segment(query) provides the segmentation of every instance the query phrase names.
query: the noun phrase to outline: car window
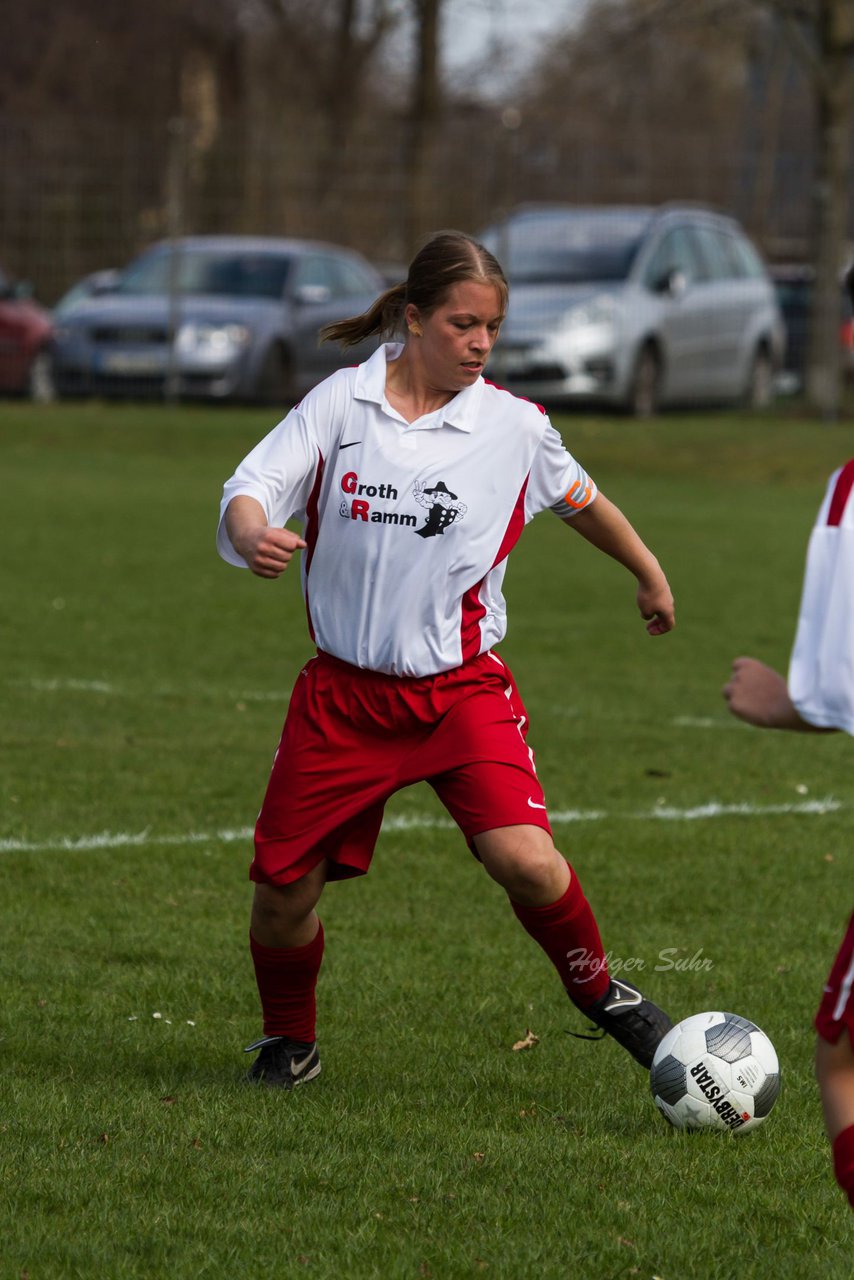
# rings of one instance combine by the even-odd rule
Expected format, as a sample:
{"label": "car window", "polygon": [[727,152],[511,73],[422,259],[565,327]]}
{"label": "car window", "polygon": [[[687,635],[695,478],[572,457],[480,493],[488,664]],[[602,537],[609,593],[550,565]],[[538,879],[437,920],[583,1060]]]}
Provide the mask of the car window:
{"label": "car window", "polygon": [[700,225],[691,228],[698,245],[701,262],[701,278],[707,280],[723,280],[731,278],[737,274],[733,261],[729,255],[723,235],[716,228]]}
{"label": "car window", "polygon": [[335,259],[323,254],[309,254],[298,259],[296,263],[292,283],[295,289],[320,287],[329,290],[330,296],[337,296],[341,291],[340,277],[336,269],[337,264]]}
{"label": "car window", "polygon": [[367,293],[374,296],[379,290],[378,284],[372,273],[362,268],[360,264],[350,259],[342,258],[336,258],[334,264],[337,280],[336,292],[345,296],[353,296]]}
{"label": "car window", "polygon": [[489,229],[480,237],[485,246],[498,257],[510,283],[578,283],[619,281],[627,278],[639,248],[646,218],[617,216],[603,212],[599,214],[581,213],[565,213],[523,217]]}
{"label": "car window", "polygon": [[742,236],[731,236],[732,248],[741,265],[741,275],[753,278],[764,278],[766,274],[766,269],[757,251],[749,241]]}
{"label": "car window", "polygon": [[688,283],[701,278],[701,267],[695,242],[687,227],[676,227],[664,233],[658,246],[653,252],[643,274],[643,283],[651,290],[658,290],[667,279],[677,273],[682,274]]}
{"label": "car window", "polygon": [[117,292],[136,295],[153,295],[169,293],[173,287],[182,294],[275,298],[281,298],[291,262],[290,257],[267,253],[208,251],[189,250],[174,254],[170,251],[147,255],[130,266],[117,285]]}

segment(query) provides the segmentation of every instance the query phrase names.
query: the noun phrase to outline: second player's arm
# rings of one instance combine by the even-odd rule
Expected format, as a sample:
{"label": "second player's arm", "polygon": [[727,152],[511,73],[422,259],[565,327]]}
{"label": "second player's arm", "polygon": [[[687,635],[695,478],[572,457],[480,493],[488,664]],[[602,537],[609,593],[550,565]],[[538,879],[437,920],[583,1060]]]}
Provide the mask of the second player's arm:
{"label": "second player's arm", "polygon": [[665,575],[658,561],[620,510],[600,492],[591,504],[577,514],[564,521],[594,546],[610,556],[632,573],[638,581],[637,603],[650,635],[664,634],[675,626],[673,597]]}

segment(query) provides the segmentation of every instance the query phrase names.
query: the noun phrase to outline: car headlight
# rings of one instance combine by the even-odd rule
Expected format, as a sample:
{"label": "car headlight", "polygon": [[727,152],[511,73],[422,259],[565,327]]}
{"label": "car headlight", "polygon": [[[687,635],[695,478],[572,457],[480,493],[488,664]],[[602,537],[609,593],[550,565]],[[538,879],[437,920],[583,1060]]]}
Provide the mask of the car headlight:
{"label": "car headlight", "polygon": [[567,312],[557,327],[564,333],[584,329],[613,329],[619,317],[619,307],[611,295],[602,295]]}
{"label": "car headlight", "polygon": [[250,340],[251,332],[247,326],[234,323],[221,325],[208,323],[188,322],[181,325],[175,338],[175,350],[180,355],[198,360],[209,360],[216,363],[225,362],[235,358],[239,352]]}

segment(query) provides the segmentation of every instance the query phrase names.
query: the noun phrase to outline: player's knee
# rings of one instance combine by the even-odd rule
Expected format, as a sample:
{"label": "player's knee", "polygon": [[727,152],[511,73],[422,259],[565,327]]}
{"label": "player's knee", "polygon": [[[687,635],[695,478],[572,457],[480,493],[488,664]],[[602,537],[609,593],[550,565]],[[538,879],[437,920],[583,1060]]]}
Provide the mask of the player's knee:
{"label": "player's knee", "polygon": [[564,863],[547,834],[538,831],[536,835],[520,837],[512,846],[506,846],[500,861],[494,862],[491,873],[502,885],[513,900],[523,904],[551,901],[557,898],[563,890],[561,880],[565,878]]}
{"label": "player's knee", "polygon": [[317,885],[307,876],[286,885],[256,884],[252,910],[253,920],[263,926],[272,927],[297,923],[309,915],[313,910],[320,896],[322,885]]}

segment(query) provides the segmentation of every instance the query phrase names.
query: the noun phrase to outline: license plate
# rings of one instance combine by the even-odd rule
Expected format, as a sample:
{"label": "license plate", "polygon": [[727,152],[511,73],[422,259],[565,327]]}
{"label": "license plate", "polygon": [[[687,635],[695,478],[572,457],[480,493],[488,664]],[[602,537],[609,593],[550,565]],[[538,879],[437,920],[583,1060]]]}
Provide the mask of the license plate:
{"label": "license plate", "polygon": [[106,353],[101,356],[100,365],[104,373],[123,375],[133,375],[160,374],[165,372],[166,360],[164,354],[157,352],[133,351],[117,351]]}

